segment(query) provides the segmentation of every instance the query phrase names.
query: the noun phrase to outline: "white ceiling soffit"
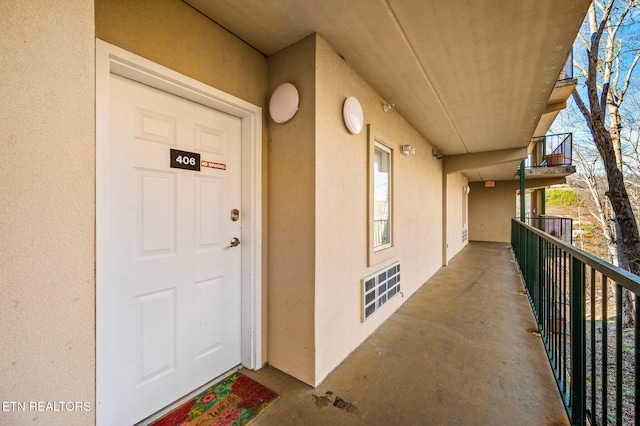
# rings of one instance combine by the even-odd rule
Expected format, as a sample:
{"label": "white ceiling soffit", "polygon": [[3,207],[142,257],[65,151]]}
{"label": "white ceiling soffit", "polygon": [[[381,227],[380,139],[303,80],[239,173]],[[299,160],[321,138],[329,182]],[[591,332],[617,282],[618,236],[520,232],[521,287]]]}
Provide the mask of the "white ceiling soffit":
{"label": "white ceiling soffit", "polygon": [[532,136],[589,5],[589,0],[560,1],[556,0],[432,0],[298,0],[184,0],[204,14],[268,56],[315,32],[321,33],[336,50],[386,101],[396,105],[396,109],[443,155],[450,155],[499,150],[527,146]]}

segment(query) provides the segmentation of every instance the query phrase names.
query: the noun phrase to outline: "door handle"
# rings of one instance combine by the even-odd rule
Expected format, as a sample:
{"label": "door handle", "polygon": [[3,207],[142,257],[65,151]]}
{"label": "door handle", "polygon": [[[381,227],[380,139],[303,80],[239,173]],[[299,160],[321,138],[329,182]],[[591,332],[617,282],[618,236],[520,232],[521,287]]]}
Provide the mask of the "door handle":
{"label": "door handle", "polygon": [[233,237],[230,242],[230,245],[225,247],[226,248],[232,248],[237,246],[240,245],[240,241],[237,237]]}

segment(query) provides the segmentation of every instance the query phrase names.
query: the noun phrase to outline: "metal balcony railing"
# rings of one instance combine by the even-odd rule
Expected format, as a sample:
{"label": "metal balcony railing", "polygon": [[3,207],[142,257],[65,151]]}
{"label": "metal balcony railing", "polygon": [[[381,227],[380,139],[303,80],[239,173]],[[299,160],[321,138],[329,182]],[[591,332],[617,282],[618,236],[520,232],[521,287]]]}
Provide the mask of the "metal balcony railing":
{"label": "metal balcony railing", "polygon": [[378,247],[390,243],[390,237],[389,220],[374,220],[374,247]]}
{"label": "metal balcony railing", "polygon": [[558,78],[559,81],[570,79],[573,79],[573,50],[571,50],[566,61],[564,66]]}
{"label": "metal balcony railing", "polygon": [[640,340],[638,325],[640,318],[637,309],[632,317],[635,325],[627,326],[623,320],[623,297],[629,297],[637,308],[640,294],[640,277],[623,270],[562,242],[513,218],[511,240],[514,254],[560,391],[572,425],[639,424],[640,418]]}
{"label": "metal balcony railing", "polygon": [[567,244],[572,245],[573,240],[572,237],[572,218],[552,216],[543,215],[536,217],[526,217],[526,223],[555,237],[561,240]]}
{"label": "metal balcony railing", "polygon": [[534,146],[524,165],[529,168],[540,167],[567,166],[572,165],[572,133],[563,133],[532,138]]}

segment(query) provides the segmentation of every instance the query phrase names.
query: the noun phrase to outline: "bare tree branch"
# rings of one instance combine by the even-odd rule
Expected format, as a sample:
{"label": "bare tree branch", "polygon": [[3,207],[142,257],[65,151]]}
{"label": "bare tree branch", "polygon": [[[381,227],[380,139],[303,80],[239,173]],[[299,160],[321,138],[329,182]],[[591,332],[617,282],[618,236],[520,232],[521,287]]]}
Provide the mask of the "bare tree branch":
{"label": "bare tree branch", "polygon": [[[590,42],[587,51],[588,64],[578,67],[586,76],[586,95],[575,91],[572,96],[579,111],[584,118],[601,161],[596,167],[595,161],[590,167],[579,154],[578,159],[583,163],[584,179],[595,202],[601,228],[607,242],[607,255],[610,262],[617,264],[640,276],[640,236],[634,214],[633,204],[626,186],[635,190],[640,184],[632,164],[638,156],[629,157],[630,150],[622,144],[633,134],[633,127],[629,125],[629,131],[623,130],[623,123],[636,124],[635,117],[628,123],[625,118],[626,109],[622,110],[622,102],[632,86],[633,75],[640,58],[636,52],[628,63],[624,52],[634,50],[636,46],[624,46],[631,39],[628,24],[632,22],[640,0],[627,0],[621,5],[614,0],[594,0],[589,10],[586,23],[590,34],[578,38],[578,43],[584,43],[588,37]],[[636,316],[630,314],[633,310],[633,304],[624,299],[624,323],[631,326]],[[625,182],[625,172],[634,182],[637,186],[632,186]],[[588,100],[588,106],[583,100],[584,95]],[[637,152],[638,148],[632,148],[632,152]]]}
{"label": "bare tree branch", "polygon": [[621,103],[625,95],[629,87],[629,86],[631,79],[632,74],[634,70],[640,59],[640,52],[639,50],[636,54],[632,63],[628,70],[623,88],[620,94],[620,101]]}
{"label": "bare tree branch", "polygon": [[579,32],[578,37],[583,43],[586,50],[587,48],[587,51],[590,47],[590,41],[588,41],[586,37],[581,33],[580,34]]}
{"label": "bare tree branch", "polygon": [[627,15],[632,8],[635,4],[635,2],[631,1],[627,2],[627,6],[623,11],[618,18],[618,20],[615,25],[612,26],[612,28],[610,36],[614,40],[625,19]]}
{"label": "bare tree branch", "polygon": [[583,77],[585,77],[585,79],[588,75],[588,73],[587,69],[574,59],[574,67],[578,68]]}
{"label": "bare tree branch", "polygon": [[591,113],[582,100],[579,93],[575,90],[572,92],[572,96],[574,100],[580,111],[584,117],[587,124],[591,131],[593,132],[592,124],[592,120]]}
{"label": "bare tree branch", "polygon": [[[602,19],[597,27],[596,32],[591,34],[591,45],[588,56],[589,65],[588,70],[587,85],[592,114],[602,117],[603,111],[604,108],[601,108],[596,89],[598,61],[598,54],[601,37],[611,14],[615,0],[610,0],[610,1],[605,10]],[[603,93],[602,97],[606,97],[606,89],[608,86],[603,84]],[[595,19],[595,8],[591,7],[594,11],[592,19]]]}

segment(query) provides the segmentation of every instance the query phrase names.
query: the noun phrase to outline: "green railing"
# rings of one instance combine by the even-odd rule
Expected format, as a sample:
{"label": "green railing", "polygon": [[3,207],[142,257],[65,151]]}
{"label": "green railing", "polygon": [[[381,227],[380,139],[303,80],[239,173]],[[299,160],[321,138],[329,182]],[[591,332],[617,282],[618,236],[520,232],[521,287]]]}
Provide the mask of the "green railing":
{"label": "green railing", "polygon": [[571,50],[566,61],[564,66],[558,78],[559,81],[571,79],[573,79],[573,50]]}
{"label": "green railing", "polygon": [[560,239],[571,246],[573,242],[572,232],[573,228],[573,218],[553,216],[541,215],[536,217],[531,217],[527,216],[525,219],[526,223],[534,227]]}
{"label": "green railing", "polygon": [[513,219],[511,240],[514,253],[559,389],[572,425],[629,425],[640,424],[640,378],[637,367],[640,363],[640,341],[638,326],[640,320],[637,309],[627,317],[623,297],[637,307],[640,293],[640,277],[612,265],[573,247],[546,233]]}
{"label": "green railing", "polygon": [[565,133],[534,137],[531,142],[535,146],[539,145],[543,148],[539,150],[535,150],[530,154],[526,160],[525,165],[528,168],[562,166],[568,166],[572,165],[572,133]]}

